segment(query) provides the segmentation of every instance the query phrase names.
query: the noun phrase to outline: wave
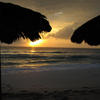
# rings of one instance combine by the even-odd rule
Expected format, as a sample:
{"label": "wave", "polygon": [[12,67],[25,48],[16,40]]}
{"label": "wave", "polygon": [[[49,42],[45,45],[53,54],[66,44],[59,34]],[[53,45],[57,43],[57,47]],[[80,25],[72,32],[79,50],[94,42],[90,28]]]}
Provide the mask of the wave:
{"label": "wave", "polygon": [[56,51],[58,52],[31,52],[34,53],[69,53],[67,52],[60,52]]}
{"label": "wave", "polygon": [[46,71],[56,71],[61,70],[59,71],[64,70],[76,70],[89,69],[87,68],[93,69],[91,68],[95,69],[93,68],[99,68],[100,70],[100,64],[59,64],[55,65],[47,65],[39,67],[31,67],[29,66],[25,67],[27,66],[23,67],[25,66],[21,67],[17,68],[19,67],[12,67],[4,68],[0,69],[2,70],[2,73],[10,74],[8,73],[12,74],[10,73],[23,72],[30,72],[28,71],[33,72]]}
{"label": "wave", "polygon": [[49,55],[45,53],[45,55],[41,55],[37,54],[38,55],[30,54],[1,54],[1,59],[4,58],[13,58],[22,59],[26,59],[31,58],[31,59],[35,58],[40,59],[73,59],[71,60],[76,59],[81,59],[79,60],[83,59],[87,59],[87,58],[91,59],[95,58],[96,59],[100,59],[100,55],[89,55],[85,54],[87,55],[84,55],[80,54],[82,55],[76,54],[71,55],[67,54],[68,55],[65,54],[61,55],[63,54],[57,55],[59,54],[53,55]]}
{"label": "wave", "polygon": [[62,54],[60,53],[64,54],[62,53],[67,54],[73,54],[77,53],[86,54],[92,54],[92,53],[96,54],[100,54],[100,51],[92,52],[94,51],[49,51],[51,52],[47,51],[38,51],[40,52],[36,51],[30,51],[32,52],[26,51],[2,51],[1,54],[38,54],[36,53],[40,54],[44,53],[43,54],[45,53],[50,54],[48,53],[53,54]]}
{"label": "wave", "polygon": [[30,54],[1,54],[1,58],[16,58],[20,59],[21,58],[25,59],[26,57],[26,59],[29,58],[44,58],[45,56],[34,55]]}
{"label": "wave", "polygon": [[9,65],[14,66],[22,64],[17,62],[16,63],[14,62],[1,62],[1,66],[11,66]]}

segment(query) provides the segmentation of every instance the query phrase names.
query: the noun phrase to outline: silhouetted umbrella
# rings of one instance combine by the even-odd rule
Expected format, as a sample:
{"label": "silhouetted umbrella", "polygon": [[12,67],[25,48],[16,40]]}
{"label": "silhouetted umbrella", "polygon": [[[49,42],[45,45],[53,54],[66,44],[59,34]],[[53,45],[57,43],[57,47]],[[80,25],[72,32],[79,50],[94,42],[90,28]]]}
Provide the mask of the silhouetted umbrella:
{"label": "silhouetted umbrella", "polygon": [[36,40],[37,39],[41,38],[40,35],[43,31],[48,32],[52,31],[51,30],[51,27],[48,21],[45,16],[39,13],[40,12],[33,11],[29,9],[16,5],[10,3],[6,3],[0,2],[0,41],[6,43],[8,43],[9,44],[22,37],[23,39],[28,38],[32,41]]}
{"label": "silhouetted umbrella", "polygon": [[76,30],[75,31],[71,38],[71,40],[72,42],[81,43],[83,40],[90,45],[100,45],[100,15],[90,20],[84,24]]}

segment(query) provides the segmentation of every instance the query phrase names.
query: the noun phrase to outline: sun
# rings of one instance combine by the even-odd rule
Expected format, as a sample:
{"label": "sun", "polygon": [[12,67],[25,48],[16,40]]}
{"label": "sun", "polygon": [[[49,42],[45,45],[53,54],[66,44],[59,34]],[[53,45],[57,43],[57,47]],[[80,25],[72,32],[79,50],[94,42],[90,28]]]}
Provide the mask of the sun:
{"label": "sun", "polygon": [[37,40],[33,42],[31,41],[29,42],[29,46],[33,47],[36,46],[41,45],[39,44],[43,43],[44,40],[40,40],[42,39],[38,40]]}

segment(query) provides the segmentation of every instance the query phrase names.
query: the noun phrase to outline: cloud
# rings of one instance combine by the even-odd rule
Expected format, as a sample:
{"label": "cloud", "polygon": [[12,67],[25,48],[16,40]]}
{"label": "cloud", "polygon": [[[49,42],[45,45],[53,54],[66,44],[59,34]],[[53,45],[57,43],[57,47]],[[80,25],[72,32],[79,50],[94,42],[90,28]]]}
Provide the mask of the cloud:
{"label": "cloud", "polygon": [[63,14],[64,13],[60,11],[60,12],[55,13],[54,16],[58,16]]}
{"label": "cloud", "polygon": [[47,38],[52,38],[50,37],[56,38],[65,39],[69,39],[72,35],[74,31],[80,24],[81,23],[73,23],[73,24],[65,26],[65,27],[61,29],[57,32],[52,34],[53,33],[48,34]]}
{"label": "cloud", "polygon": [[[100,0],[0,0],[0,1],[7,2],[11,2],[17,4],[18,4],[27,8],[31,8],[30,9],[38,11],[42,13],[47,16],[47,19],[48,17],[50,21],[54,21],[55,19],[55,17],[50,17],[53,16],[54,14],[57,15],[61,15],[60,17],[62,18],[57,18],[59,22],[59,20],[65,21],[69,21],[82,20],[88,18],[97,16],[100,12]],[[62,13],[63,11],[63,15]]]}

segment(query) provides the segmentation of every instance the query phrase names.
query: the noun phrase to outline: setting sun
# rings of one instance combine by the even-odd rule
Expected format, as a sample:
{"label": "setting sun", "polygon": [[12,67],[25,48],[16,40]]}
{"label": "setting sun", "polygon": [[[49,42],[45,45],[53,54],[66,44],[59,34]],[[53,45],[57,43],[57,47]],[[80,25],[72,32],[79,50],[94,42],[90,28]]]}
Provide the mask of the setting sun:
{"label": "setting sun", "polygon": [[31,41],[29,42],[29,46],[37,46],[41,44],[44,40],[38,40],[33,42]]}

